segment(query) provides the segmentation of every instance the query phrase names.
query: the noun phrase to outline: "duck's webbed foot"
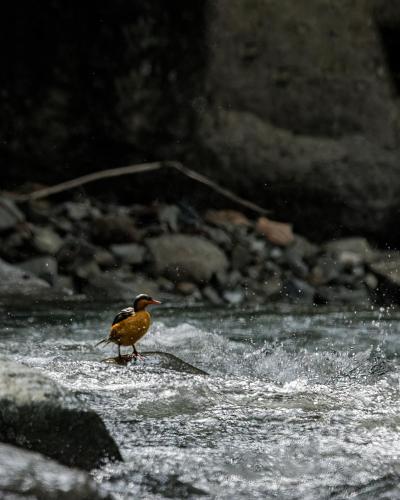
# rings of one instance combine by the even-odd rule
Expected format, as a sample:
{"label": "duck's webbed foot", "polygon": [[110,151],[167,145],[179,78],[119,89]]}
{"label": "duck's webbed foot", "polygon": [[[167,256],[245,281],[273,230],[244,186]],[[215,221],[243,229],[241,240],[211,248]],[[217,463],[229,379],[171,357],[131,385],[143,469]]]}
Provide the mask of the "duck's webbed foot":
{"label": "duck's webbed foot", "polygon": [[132,358],[143,361],[144,359],[144,357],[139,354],[135,347],[135,345],[133,345],[132,348],[133,348],[132,353]]}

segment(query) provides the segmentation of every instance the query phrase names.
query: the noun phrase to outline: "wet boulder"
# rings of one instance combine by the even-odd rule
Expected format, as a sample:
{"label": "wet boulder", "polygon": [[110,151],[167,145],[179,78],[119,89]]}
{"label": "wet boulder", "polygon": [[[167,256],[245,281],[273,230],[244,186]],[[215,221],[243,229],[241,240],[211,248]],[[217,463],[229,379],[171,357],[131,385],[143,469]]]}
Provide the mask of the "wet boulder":
{"label": "wet boulder", "polygon": [[150,367],[177,371],[183,373],[199,375],[207,375],[206,372],[192,365],[169,353],[156,351],[152,352],[143,352],[139,355],[144,359],[138,360],[130,355],[124,355],[120,357],[113,357],[104,359],[103,362],[110,364],[125,366],[130,363],[133,363]]}
{"label": "wet boulder", "polygon": [[4,444],[0,444],[0,498],[17,500],[21,499],[62,500],[107,500],[112,498],[106,493],[102,491],[94,482],[87,473],[66,467],[40,454]]}
{"label": "wet boulder", "polygon": [[339,261],[343,261],[350,260],[352,254],[354,261],[370,263],[376,259],[377,253],[370,245],[366,239],[361,237],[353,237],[351,238],[343,238],[330,241],[323,246],[323,249],[327,252],[337,257]]}
{"label": "wet boulder", "polygon": [[34,247],[39,253],[46,254],[55,255],[62,248],[63,244],[63,239],[50,227],[33,227],[33,239],[32,243]]}
{"label": "wet boulder", "polygon": [[120,460],[121,456],[116,444],[108,432],[101,418],[93,411],[85,407],[76,397],[73,393],[63,389],[50,379],[46,377],[36,370],[3,359],[0,365],[0,441],[26,448],[43,454],[54,459],[63,464],[89,470],[98,466],[106,460]]}
{"label": "wet boulder", "polygon": [[194,281],[198,283],[208,282],[214,274],[219,271],[227,269],[228,265],[228,261],[223,251],[213,243],[202,237],[182,234],[164,235],[153,238],[148,238],[146,242],[150,250],[154,263],[154,272],[162,274],[175,281]]}
{"label": "wet boulder", "polygon": [[119,244],[111,245],[110,249],[112,253],[116,258],[124,263],[135,265],[143,264],[145,256],[146,250],[144,246],[134,243],[126,243],[124,244]]}
{"label": "wet boulder", "polygon": [[39,278],[30,272],[14,265],[9,264],[0,258],[0,296],[25,295],[23,296],[40,295],[50,286],[47,282]]}
{"label": "wet boulder", "polygon": [[369,267],[373,274],[377,279],[377,283],[375,287],[373,287],[375,300],[380,303],[387,304],[400,303],[400,252],[383,252],[380,257],[376,262],[371,263]]}
{"label": "wet boulder", "polygon": [[111,214],[109,215],[101,216],[94,219],[91,226],[92,235],[95,242],[101,244],[109,244],[126,243],[136,241],[138,238],[138,231],[135,226],[134,221],[130,216],[126,215]]}
{"label": "wet boulder", "polygon": [[39,278],[45,281],[51,285],[55,285],[57,280],[58,270],[58,265],[56,259],[50,256],[43,256],[41,257],[36,257],[23,262],[19,264],[19,267],[33,274]]}

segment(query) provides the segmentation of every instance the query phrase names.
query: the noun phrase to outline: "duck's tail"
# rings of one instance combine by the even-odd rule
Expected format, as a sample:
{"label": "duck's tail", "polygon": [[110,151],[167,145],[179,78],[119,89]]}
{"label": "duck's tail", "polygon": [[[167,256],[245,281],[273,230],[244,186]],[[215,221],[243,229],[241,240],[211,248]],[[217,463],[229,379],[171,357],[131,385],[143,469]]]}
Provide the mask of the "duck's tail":
{"label": "duck's tail", "polygon": [[110,337],[105,337],[105,338],[101,340],[97,343],[96,342],[95,347],[99,346],[99,345],[104,343],[106,345],[111,342],[109,338]]}

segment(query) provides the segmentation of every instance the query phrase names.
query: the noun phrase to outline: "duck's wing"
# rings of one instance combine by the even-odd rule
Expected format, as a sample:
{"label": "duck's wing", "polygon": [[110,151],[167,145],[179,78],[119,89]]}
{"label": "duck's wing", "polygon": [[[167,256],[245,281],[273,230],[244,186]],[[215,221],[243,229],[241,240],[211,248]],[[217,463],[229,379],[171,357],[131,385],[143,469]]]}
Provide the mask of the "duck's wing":
{"label": "duck's wing", "polygon": [[135,314],[134,308],[132,307],[127,307],[129,308],[122,309],[115,317],[113,321],[112,325],[114,325],[127,318]]}

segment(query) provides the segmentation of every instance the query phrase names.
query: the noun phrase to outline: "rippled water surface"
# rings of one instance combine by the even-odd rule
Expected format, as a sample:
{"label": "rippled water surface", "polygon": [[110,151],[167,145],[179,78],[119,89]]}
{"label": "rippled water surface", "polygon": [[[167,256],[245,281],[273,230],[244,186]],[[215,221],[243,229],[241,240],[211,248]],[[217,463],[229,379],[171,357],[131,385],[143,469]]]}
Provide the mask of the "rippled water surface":
{"label": "rippled water surface", "polygon": [[142,350],[167,351],[208,372],[210,376],[190,375],[137,363],[126,367],[109,366],[99,360],[115,351],[115,346],[95,347],[95,342],[107,333],[116,308],[86,311],[79,305],[72,310],[15,311],[10,317],[0,339],[1,352],[41,370],[62,385],[69,388],[101,415],[123,454],[124,462],[111,464],[93,472],[94,479],[119,499],[140,498],[300,499],[341,498],[400,498],[400,367],[397,353],[400,348],[400,314],[386,311],[354,312],[284,312],[155,308],[152,330],[138,346]]}

